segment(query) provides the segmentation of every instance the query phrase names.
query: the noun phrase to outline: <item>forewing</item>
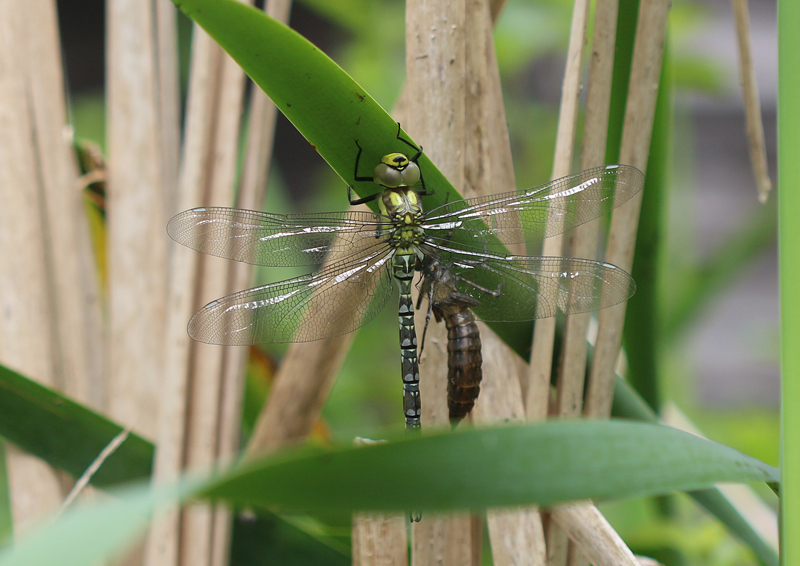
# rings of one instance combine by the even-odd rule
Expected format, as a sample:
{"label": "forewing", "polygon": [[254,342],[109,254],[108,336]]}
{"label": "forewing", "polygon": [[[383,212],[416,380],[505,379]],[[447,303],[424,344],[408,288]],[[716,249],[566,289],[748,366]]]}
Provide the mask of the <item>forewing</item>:
{"label": "forewing", "polygon": [[245,345],[288,342],[307,342],[349,333],[369,321],[383,308],[393,289],[390,266],[391,260],[390,250],[382,249],[360,257],[357,261],[347,260],[328,265],[316,273],[236,293],[211,302],[193,316],[188,325],[190,337],[202,342],[225,345]]}
{"label": "forewing", "polygon": [[[449,267],[458,279],[457,288],[460,293],[470,296],[478,304],[472,308],[480,319],[486,321],[522,321],[550,317],[560,314],[574,314],[592,311],[613,306],[630,298],[635,293],[635,284],[632,277],[625,271],[613,265],[592,260],[561,257],[504,256],[493,254],[480,260],[457,260]],[[474,286],[475,280],[492,280],[498,282],[493,289],[481,288]]]}
{"label": "forewing", "polygon": [[587,170],[531,189],[451,202],[425,214],[424,227],[426,234],[435,239],[449,240],[457,233],[454,239],[478,247],[491,243],[492,234],[496,234],[504,243],[517,243],[535,241],[561,233],[606,214],[638,193],[644,185],[644,175],[636,168],[623,165],[612,165]]}
{"label": "forewing", "polygon": [[383,240],[382,216],[366,212],[342,212],[311,214],[284,215],[237,209],[204,207],[188,210],[180,213],[170,220],[167,230],[171,238],[181,244],[201,252],[220,257],[263,266],[286,266],[317,265],[325,261],[334,262],[349,256],[363,248],[365,242]]}

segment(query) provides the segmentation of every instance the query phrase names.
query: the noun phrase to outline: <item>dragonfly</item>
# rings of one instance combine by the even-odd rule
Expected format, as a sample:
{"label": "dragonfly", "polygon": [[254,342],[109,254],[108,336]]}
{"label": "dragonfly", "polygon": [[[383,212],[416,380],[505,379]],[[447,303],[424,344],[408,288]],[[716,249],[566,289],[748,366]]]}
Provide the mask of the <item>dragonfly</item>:
{"label": "dragonfly", "polygon": [[[506,243],[533,241],[562,233],[611,211],[637,194],[643,187],[644,175],[632,166],[614,165],[591,169],[530,189],[450,202],[424,213],[420,198],[430,194],[417,162],[423,150],[401,137],[397,137],[414,149],[414,154],[392,153],[385,155],[370,176],[359,175],[361,148],[356,140],[355,180],[373,180],[381,190],[362,199],[353,199],[348,186],[348,198],[354,204],[378,200],[379,213],[352,211],[287,215],[219,207],[201,207],[181,212],[169,222],[168,233],[176,242],[207,254],[263,266],[322,266],[313,273],[235,293],[208,303],[189,320],[188,333],[193,339],[210,344],[233,345],[314,341],[352,332],[374,318],[398,290],[404,418],[408,430],[420,429],[419,369],[411,292],[414,274],[425,266],[446,265],[455,291],[475,300],[474,311],[482,321],[522,321],[605,308],[627,300],[636,291],[632,276],[614,265],[587,259],[509,255],[498,245],[500,236]],[[492,295],[492,281],[500,288]]]}

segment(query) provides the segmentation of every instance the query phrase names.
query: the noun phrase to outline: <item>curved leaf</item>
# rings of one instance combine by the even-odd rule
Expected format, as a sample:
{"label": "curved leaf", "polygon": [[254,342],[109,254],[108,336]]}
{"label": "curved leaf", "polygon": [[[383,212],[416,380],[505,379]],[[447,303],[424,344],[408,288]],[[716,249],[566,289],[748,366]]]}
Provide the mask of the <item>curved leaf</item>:
{"label": "curved leaf", "polygon": [[617,421],[575,421],[479,430],[435,435],[384,444],[273,458],[250,464],[219,480],[205,495],[237,503],[284,507],[295,510],[353,511],[358,510],[457,509],[536,504],[547,506],[569,500],[590,498],[596,500],[647,496],[707,488],[718,482],[777,481],[778,470],[723,445],[664,426]]}
{"label": "curved leaf", "polygon": [[722,445],[663,426],[622,422],[573,421],[448,433],[381,444],[274,456],[218,475],[209,481],[186,480],[180,485],[150,491],[140,487],[91,507],[69,511],[61,520],[0,554],[0,566],[39,564],[80,565],[94,562],[113,551],[120,552],[144,529],[148,515],[164,505],[204,496],[246,505],[263,505],[312,510],[350,512],[357,509],[471,509],[539,503],[545,506],[572,499],[633,497],[704,488],[718,482],[777,481],[779,470]]}
{"label": "curved leaf", "polygon": [[[83,473],[114,437],[122,431],[123,427],[60,394],[0,365],[0,434],[24,450],[67,472],[77,478]],[[91,479],[91,483],[99,488],[150,477],[154,448],[153,444],[132,432],[128,437],[104,462]]]}
{"label": "curved leaf", "polygon": [[[396,152],[409,153],[409,146],[397,139],[398,124],[368,93],[322,51],[292,29],[252,7],[234,0],[174,0],[175,4],[215,39],[269,97],[346,183],[352,185],[361,196],[376,193],[376,184],[369,182],[354,182],[354,166],[358,150],[356,140],[363,149],[361,163],[368,164],[359,174],[366,177],[385,154]],[[426,184],[437,193],[425,201],[428,207],[444,204],[449,192],[449,201],[461,198],[453,187],[423,153],[418,162],[424,174]],[[402,138],[412,141],[404,132]]]}

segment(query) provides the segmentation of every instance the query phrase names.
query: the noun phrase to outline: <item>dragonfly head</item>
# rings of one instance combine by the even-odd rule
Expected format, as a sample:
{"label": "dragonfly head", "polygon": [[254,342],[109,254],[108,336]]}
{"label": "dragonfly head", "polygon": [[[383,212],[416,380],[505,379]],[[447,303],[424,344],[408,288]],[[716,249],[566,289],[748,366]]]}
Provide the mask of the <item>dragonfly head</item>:
{"label": "dragonfly head", "polygon": [[392,153],[384,156],[376,167],[373,174],[373,178],[376,183],[388,188],[410,187],[416,184],[420,179],[420,171],[418,165],[410,160],[407,156],[401,153]]}

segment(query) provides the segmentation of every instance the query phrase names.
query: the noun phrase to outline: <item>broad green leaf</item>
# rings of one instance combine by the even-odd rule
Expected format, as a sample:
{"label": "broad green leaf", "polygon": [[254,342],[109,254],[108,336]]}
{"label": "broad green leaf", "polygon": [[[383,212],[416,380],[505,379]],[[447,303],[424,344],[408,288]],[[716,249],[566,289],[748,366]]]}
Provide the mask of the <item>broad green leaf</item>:
{"label": "broad green leaf", "polygon": [[666,427],[617,421],[601,422],[558,422],[440,434],[382,444],[278,455],[230,470],[208,481],[184,480],[183,484],[151,491],[139,487],[93,507],[68,512],[62,519],[0,555],[0,566],[39,564],[73,565],[91,563],[115,550],[120,551],[143,531],[148,515],[160,506],[203,496],[225,500],[238,505],[261,505],[329,512],[349,512],[359,509],[465,509],[532,504],[546,506],[572,499],[604,499],[647,496],[678,490],[703,489],[717,482],[777,481],[778,470],[722,445]]}
{"label": "broad green leaf", "polygon": [[6,442],[0,438],[0,546],[13,536],[13,520],[11,514],[11,502],[8,481],[6,453]]}
{"label": "broad green leaf", "polygon": [[[716,487],[686,492],[688,495],[726,526],[732,533],[748,545],[765,566],[778,566],[778,555],[767,542],[759,535],[742,515]],[[613,417],[626,418],[654,423],[658,422],[658,417],[647,404],[638,394],[629,383],[617,376],[612,411]]]}
{"label": "broad green leaf", "polygon": [[[397,139],[398,126],[389,114],[356,82],[322,51],[293,30],[251,6],[232,0],[179,0],[176,5],[213,37],[236,61],[346,183],[351,184],[362,197],[377,192],[377,186],[372,182],[354,182],[354,167],[359,144],[364,149],[361,159],[365,169],[358,174],[367,177],[383,155],[393,152],[409,153],[409,146]],[[428,187],[435,189],[436,194],[424,200],[427,208],[446,203],[448,192],[450,201],[462,197],[423,153],[418,162]],[[404,132],[402,138],[412,141]],[[346,204],[343,187],[342,203]]]}
{"label": "broad green leaf", "polygon": [[[352,562],[349,549],[343,544],[325,544],[334,542],[329,539],[320,538],[297,526],[291,521],[259,508],[256,516],[243,517],[239,516],[234,519],[232,539],[231,564],[238,566],[265,566],[291,564],[312,564],[320,566],[348,566]],[[348,534],[350,529],[344,529]]]}
{"label": "broad green leaf", "polygon": [[751,548],[753,552],[764,566],[778,566],[779,562],[778,554],[744,518],[725,496],[718,489],[709,489],[705,490],[687,492],[696,502],[716,517],[735,535]]}
{"label": "broad green leaf", "polygon": [[242,467],[207,491],[207,495],[240,504],[253,504],[298,510],[333,511],[427,509],[465,509],[532,504],[547,506],[568,500],[589,498],[598,500],[646,496],[711,487],[716,482],[777,481],[777,469],[720,444],[666,427],[620,421],[586,422],[560,422],[439,434],[358,448],[341,449],[272,458]]}
{"label": "broad green leaf", "polygon": [[102,503],[89,506],[80,506],[68,511],[57,521],[0,550],[0,566],[25,566],[38,565],[83,566],[100,563],[112,557],[118,556],[143,536],[154,512],[191,494],[197,488],[197,484],[186,482],[180,486],[163,487],[153,490],[144,485],[116,491],[113,498],[105,498]]}
{"label": "broad green leaf", "polygon": [[[0,434],[24,450],[77,477],[84,472],[106,446],[123,428],[81,405],[5,367],[0,365]],[[151,443],[132,432],[115,452],[109,456],[91,479],[91,483],[99,488],[139,479],[150,478],[154,448]]]}
{"label": "broad green leaf", "polygon": [[[0,434],[29,452],[37,455],[49,463],[76,476],[80,475],[113,436],[121,430],[120,426],[74,402],[0,365]],[[132,434],[103,465],[93,479],[94,484],[103,487],[148,476],[151,466],[153,446],[148,442]],[[729,507],[715,488],[702,491],[693,491],[688,494],[696,499],[719,518],[736,534],[752,546],[766,564],[772,564],[763,544],[733,508]],[[644,410],[632,411],[623,407],[646,407],[626,383],[618,381],[615,398],[615,410],[634,418],[654,420],[655,415]],[[297,534],[300,539],[308,535]]]}

